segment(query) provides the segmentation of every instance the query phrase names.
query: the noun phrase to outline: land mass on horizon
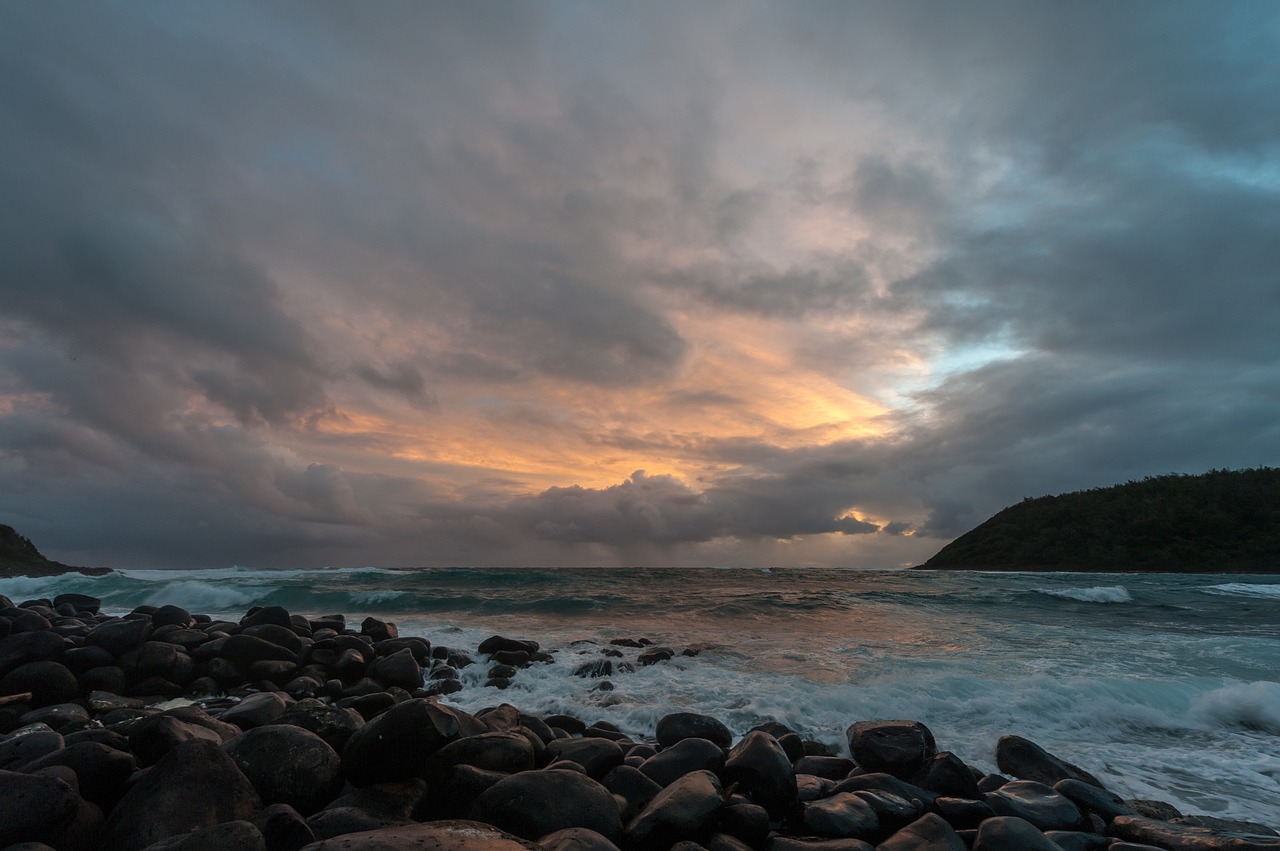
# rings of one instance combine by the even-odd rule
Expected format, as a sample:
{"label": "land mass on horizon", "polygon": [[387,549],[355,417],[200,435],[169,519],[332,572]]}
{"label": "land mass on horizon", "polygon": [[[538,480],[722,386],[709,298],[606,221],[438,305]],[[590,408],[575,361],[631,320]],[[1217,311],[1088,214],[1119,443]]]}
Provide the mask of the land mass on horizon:
{"label": "land mass on horizon", "polygon": [[0,524],[0,578],[8,578],[20,576],[50,576],[73,572],[89,575],[100,575],[111,572],[108,568],[91,568],[71,566],[49,559],[39,552],[33,543],[8,525]]}
{"label": "land mass on horizon", "polygon": [[1215,470],[1199,475],[1163,475],[1114,486],[1028,499],[1007,508],[950,543],[917,569],[1086,571],[1111,572],[1231,572],[1280,573],[1280,470],[1266,467],[1233,471]]}

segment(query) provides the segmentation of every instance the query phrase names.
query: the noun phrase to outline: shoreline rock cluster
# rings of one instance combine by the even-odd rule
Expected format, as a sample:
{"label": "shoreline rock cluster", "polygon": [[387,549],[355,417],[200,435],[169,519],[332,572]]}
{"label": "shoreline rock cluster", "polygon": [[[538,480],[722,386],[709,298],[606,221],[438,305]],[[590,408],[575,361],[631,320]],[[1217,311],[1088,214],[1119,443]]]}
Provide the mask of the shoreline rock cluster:
{"label": "shoreline rock cluster", "polygon": [[[0,595],[0,850],[221,851],[368,851],[405,848],[576,851],[1168,851],[1280,849],[1280,835],[1267,826],[1182,815],[1165,803],[1120,800],[1091,775],[1015,735],[1001,738],[995,757],[1002,775],[984,775],[938,745],[924,723],[898,720],[857,720],[847,730],[848,751],[837,753],[776,723],[764,723],[738,739],[713,716],[675,712],[660,719],[651,738],[636,740],[607,723],[557,715],[537,717],[501,701],[473,715],[440,702],[440,694],[459,688],[458,670],[477,661],[467,649],[439,647],[371,617],[352,629],[341,614],[307,618],[276,607],[255,607],[237,622],[220,621],[173,606],[144,606],[122,617],[106,615],[92,596],[68,594],[16,604]],[[521,667],[551,658],[534,641],[493,636],[473,651],[487,663],[495,698]],[[659,665],[676,651],[621,638]],[[587,662],[579,676],[601,676],[606,665]]]}

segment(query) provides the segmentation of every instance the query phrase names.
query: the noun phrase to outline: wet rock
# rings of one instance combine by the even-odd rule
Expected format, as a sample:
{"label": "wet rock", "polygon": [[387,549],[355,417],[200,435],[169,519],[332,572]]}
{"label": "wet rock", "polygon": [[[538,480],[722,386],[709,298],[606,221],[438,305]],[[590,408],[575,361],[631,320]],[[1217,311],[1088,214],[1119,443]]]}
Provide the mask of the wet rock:
{"label": "wet rock", "polygon": [[252,663],[260,661],[286,661],[297,665],[298,657],[293,651],[265,639],[245,634],[237,634],[227,638],[219,647],[219,656],[233,662],[242,669],[247,669]]}
{"label": "wet rock", "polygon": [[13,735],[0,741],[0,770],[16,770],[29,763],[63,748],[64,744],[63,736],[50,729],[41,729]]}
{"label": "wet rock", "polygon": [[59,661],[63,659],[66,649],[66,644],[61,636],[48,630],[14,634],[0,640],[0,677],[17,667],[28,663],[42,661]]}
{"label": "wet rock", "polygon": [[499,650],[490,655],[491,661],[501,664],[519,668],[527,667],[530,663],[532,658],[532,654],[524,650]]}
{"label": "wet rock", "polygon": [[627,765],[620,765],[608,772],[600,782],[610,793],[627,802],[622,815],[624,821],[628,821],[645,808],[661,792],[663,787],[642,773],[638,768]]}
{"label": "wet rock", "polygon": [[79,794],[84,798],[106,809],[114,805],[137,766],[137,761],[131,753],[126,753],[96,742],[80,742],[54,751],[23,766],[23,773],[31,773],[50,766],[58,765],[70,767],[77,777]]}
{"label": "wet rock", "polygon": [[820,837],[872,839],[879,830],[879,821],[877,815],[866,802],[852,793],[840,793],[830,797],[805,804],[802,811],[801,824],[804,833]]}
{"label": "wet rock", "polygon": [[1061,851],[1060,847],[1047,838],[1042,831],[1026,820],[1017,817],[999,816],[985,820],[978,828],[972,851]]}
{"label": "wet rock", "polygon": [[365,721],[352,709],[330,705],[315,699],[305,699],[297,702],[271,723],[293,725],[316,734],[340,754],[353,734]]}
{"label": "wet rock", "polygon": [[643,651],[637,657],[637,662],[643,666],[647,666],[666,661],[672,658],[676,655],[674,650],[669,647],[655,647]]}
{"label": "wet rock", "polygon": [[967,851],[966,845],[955,831],[943,818],[936,814],[929,813],[899,831],[878,846],[878,851]]}
{"label": "wet rock", "polygon": [[796,774],[806,774],[827,779],[839,781],[845,779],[855,766],[851,760],[845,758],[833,756],[805,756],[795,762],[793,766]]}
{"label": "wet rock", "polygon": [[795,774],[797,785],[797,799],[801,802],[808,802],[828,797],[832,794],[832,790],[836,784],[835,781],[806,774]]}
{"label": "wet rock", "polygon": [[353,806],[328,807],[306,819],[307,826],[313,833],[317,840],[325,840],[400,826],[410,825],[415,823],[412,819],[395,817]]}
{"label": "wet rock", "polygon": [[622,749],[615,741],[597,736],[589,736],[581,739],[559,739],[547,744],[547,758],[553,761],[563,759],[574,761],[583,766],[591,777],[597,779],[603,778],[609,771],[622,764],[624,756]]}
{"label": "wet rock", "polygon": [[302,728],[289,725],[270,725],[249,730],[225,743],[223,748],[253,785],[264,804],[287,804],[304,816],[314,813],[335,797],[343,785],[339,754],[320,737]]}
{"label": "wet rock", "polygon": [[926,761],[911,780],[913,784],[941,795],[970,800],[978,800],[982,794],[978,788],[977,781],[972,771],[959,757],[948,751],[937,754]]}
{"label": "wet rock", "polygon": [[729,753],[723,772],[725,782],[738,784],[740,789],[750,797],[751,801],[764,807],[772,818],[780,818],[796,803],[798,796],[796,781],[790,761],[776,739],[764,732],[754,731],[746,735]]}
{"label": "wet rock", "polygon": [[613,671],[613,663],[608,659],[596,659],[584,663],[575,668],[573,672],[574,676],[585,678],[593,678],[606,677],[612,675]]}
{"label": "wet rock", "polygon": [[292,628],[292,623],[289,612],[281,606],[270,606],[260,607],[256,606],[251,608],[241,620],[240,625],[244,627],[251,627],[263,624],[273,624],[287,628]]}
{"label": "wet rock", "polygon": [[1108,837],[1093,833],[1077,831],[1046,831],[1045,836],[1065,851],[1105,851],[1109,846],[1111,841]]}
{"label": "wet rock", "polygon": [[845,731],[852,757],[859,767],[870,773],[887,773],[903,780],[911,780],[924,764],[938,753],[933,735],[925,725],[915,721],[866,721],[853,724]]}
{"label": "wet rock", "polygon": [[1208,827],[1160,821],[1140,816],[1117,816],[1108,828],[1109,835],[1128,842],[1154,845],[1172,851],[1233,851],[1261,851],[1265,849],[1280,849],[1280,837],[1245,834],[1217,830]]}
{"label": "wet rock", "polygon": [[78,814],[79,797],[73,788],[65,782],[55,778],[0,770],[0,848],[22,842],[51,839],[69,826]]}
{"label": "wet rock", "polygon": [[658,742],[663,748],[668,748],[685,739],[695,738],[708,740],[723,748],[728,748],[732,740],[732,735],[729,729],[717,719],[709,715],[687,712],[677,712],[662,717],[657,723],[655,733]]}
{"label": "wet rock", "polygon": [[286,696],[276,692],[263,692],[247,696],[237,704],[221,713],[220,720],[237,726],[244,730],[255,728],[275,722],[285,714],[290,705]]}
{"label": "wet rock", "polygon": [[343,771],[354,786],[360,786],[422,775],[427,769],[429,758],[448,743],[464,736],[486,732],[482,723],[463,712],[422,699],[412,699],[396,705],[364,725],[351,736],[342,754]]}
{"label": "wet rock", "polygon": [[1071,800],[1084,812],[1098,815],[1108,824],[1116,817],[1122,815],[1136,815],[1137,813],[1117,796],[1098,786],[1075,779],[1065,779],[1053,785],[1053,789]]}
{"label": "wet rock", "polygon": [[276,624],[261,624],[243,629],[240,634],[262,639],[286,649],[295,654],[301,653],[303,646],[302,640],[293,629]]}
{"label": "wet rock", "polygon": [[423,683],[422,668],[408,647],[377,659],[369,668],[369,675],[387,687],[396,686],[410,690],[422,687]]}
{"label": "wet rock", "polygon": [[431,759],[431,777],[445,783],[455,766],[466,764],[480,769],[510,774],[533,769],[535,764],[534,749],[529,739],[517,732],[490,732],[460,738],[443,746]]}
{"label": "wet rock", "polygon": [[514,835],[533,840],[563,828],[579,827],[594,830],[615,843],[623,832],[617,805],[607,789],[590,777],[570,771],[525,771],[502,779],[479,795],[470,809],[471,817],[493,825]]}
{"label": "wet rock", "polygon": [[477,650],[484,655],[490,655],[499,651],[523,651],[531,654],[535,653],[541,648],[537,641],[513,639],[495,635],[479,643]]}
{"label": "wet rock", "polygon": [[823,839],[775,835],[769,839],[764,847],[766,851],[876,851],[872,845],[864,841],[852,838],[838,839]]}
{"label": "wet rock", "polygon": [[556,831],[541,838],[537,843],[539,847],[545,851],[619,851],[616,845],[598,832],[584,828],[567,828]]}
{"label": "wet rock", "polygon": [[315,843],[305,847],[302,851],[403,851],[407,849],[429,849],[433,851],[541,851],[538,845],[511,835],[489,825],[472,821],[451,820],[384,828],[356,835],[348,835]]}
{"label": "wet rock", "polygon": [[770,821],[767,811],[758,805],[747,803],[725,805],[719,812],[717,818],[717,827],[721,832],[733,836],[753,848],[761,848],[767,840],[770,828]]}
{"label": "wet rock", "polygon": [[255,824],[246,820],[234,820],[199,829],[190,833],[149,845],[144,851],[230,851],[267,851],[267,846],[263,835]]}
{"label": "wet rock", "polygon": [[1030,780],[1051,786],[1064,779],[1074,779],[1102,788],[1103,784],[1088,772],[1047,752],[1038,745],[1020,736],[1006,735],[998,740],[996,748],[996,762],[1001,771],[1024,780]]}
{"label": "wet rock", "polygon": [[892,833],[918,820],[924,813],[924,805],[917,800],[907,800],[895,794],[878,790],[859,790],[851,793],[867,803],[876,814],[882,829],[887,833]]}
{"label": "wet rock", "polygon": [[79,684],[74,674],[62,664],[54,661],[36,661],[19,665],[0,678],[0,695],[31,693],[29,704],[34,708],[73,701],[79,693]]}
{"label": "wet rock", "polygon": [[698,771],[684,777],[667,787],[640,813],[627,826],[625,836],[626,844],[647,848],[663,848],[685,839],[692,839],[707,831],[711,821],[723,804],[723,791],[716,775],[706,771]]}
{"label": "wet rock", "polygon": [[375,642],[384,641],[398,638],[398,629],[394,623],[371,617],[367,617],[361,624],[360,634],[369,636]]}
{"label": "wet rock", "polygon": [[841,782],[834,787],[833,792],[858,791],[883,791],[908,801],[919,800],[926,806],[932,807],[938,796],[930,791],[922,789],[886,773],[874,773],[853,776]]}
{"label": "wet rock", "polygon": [[275,804],[264,807],[252,816],[252,822],[259,830],[263,837],[268,851],[295,851],[316,840],[315,834],[303,818],[293,808],[283,804]]}
{"label": "wet rock", "polygon": [[71,605],[76,611],[92,615],[97,614],[100,610],[101,600],[93,596],[70,592],[59,594],[53,598],[54,606]]}
{"label": "wet rock", "polygon": [[995,811],[984,800],[970,800],[941,796],[935,800],[934,805],[940,815],[957,830],[977,828],[982,821],[995,816]]}
{"label": "wet rock", "polygon": [[248,819],[260,805],[259,797],[246,777],[216,743],[194,740],[176,746],[132,785],[112,811],[105,825],[103,847],[107,851],[131,851],[178,834],[227,821]]}
{"label": "wet rock", "polygon": [[134,649],[147,640],[152,630],[151,619],[133,618],[124,618],[105,622],[94,628],[84,639],[85,644],[104,648],[118,658],[130,650]]}
{"label": "wet rock", "polygon": [[1050,787],[1034,781],[1019,780],[1008,783],[995,792],[984,795],[984,799],[998,816],[1011,816],[1026,820],[1041,830],[1074,830],[1086,822],[1083,815],[1077,806],[1068,798],[1056,792]]}
{"label": "wet rock", "polygon": [[704,738],[683,738],[646,760],[639,767],[640,771],[663,788],[690,772],[698,770],[707,770],[718,774],[726,765],[726,757],[723,748],[717,744]]}
{"label": "wet rock", "polygon": [[223,740],[217,733],[204,727],[166,714],[145,718],[133,726],[128,737],[130,750],[142,766],[155,764],[174,748],[183,743],[198,740],[207,741],[220,746]]}

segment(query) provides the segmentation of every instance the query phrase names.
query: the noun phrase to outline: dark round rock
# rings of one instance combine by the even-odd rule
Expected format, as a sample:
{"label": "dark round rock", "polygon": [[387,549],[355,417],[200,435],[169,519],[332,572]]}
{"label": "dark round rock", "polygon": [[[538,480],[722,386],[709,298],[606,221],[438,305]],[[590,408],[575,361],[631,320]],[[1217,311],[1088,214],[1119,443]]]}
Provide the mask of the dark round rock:
{"label": "dark round rock", "polygon": [[265,838],[254,822],[246,820],[234,820],[206,827],[150,845],[143,851],[232,851],[269,851]]}
{"label": "dark round rock", "polygon": [[314,699],[305,699],[299,701],[271,723],[276,724],[290,724],[309,731],[317,735],[327,743],[337,752],[341,754],[350,738],[365,722],[354,709],[333,706]]}
{"label": "dark round rock", "polygon": [[1001,771],[1024,780],[1031,780],[1050,786],[1064,779],[1075,779],[1102,788],[1103,784],[1088,772],[1045,751],[1042,747],[1020,736],[1006,735],[998,740],[996,748],[996,762]]}
{"label": "dark round rock", "polygon": [[288,804],[304,816],[314,813],[337,795],[343,784],[339,754],[316,734],[292,725],[278,724],[249,730],[225,743],[223,748],[253,785],[264,804]]}
{"label": "dark round rock", "polygon": [[137,761],[133,755],[97,742],[80,742],[52,752],[25,765],[22,770],[28,774],[50,766],[59,765],[71,768],[77,776],[79,795],[108,811],[116,803],[137,766]]}
{"label": "dark round rock", "polygon": [[558,739],[548,743],[546,751],[548,759],[552,761],[563,759],[571,760],[583,766],[591,777],[598,779],[602,778],[610,771],[623,763],[624,755],[621,747],[613,740],[597,736],[589,736],[579,739]]}
{"label": "dark round rock", "polygon": [[586,828],[566,828],[552,833],[540,838],[537,844],[544,851],[619,851],[616,845],[604,836],[597,832]]}
{"label": "dark round rock", "polygon": [[725,752],[721,746],[704,738],[683,738],[646,760],[639,766],[639,770],[662,787],[668,786],[686,774],[698,770],[707,770],[718,774],[725,766]]}
{"label": "dark round rock", "polygon": [[0,848],[22,842],[51,839],[70,825],[78,813],[80,799],[74,789],[64,781],[51,777],[0,770]]}
{"label": "dark round rock", "polygon": [[614,842],[621,838],[622,828],[617,805],[608,790],[588,776],[569,771],[524,771],[500,780],[477,797],[470,810],[471,817],[523,838],[536,840],[549,833],[566,828],[578,827],[592,829]]}
{"label": "dark round rock", "polygon": [[431,757],[432,775],[445,782],[455,766],[468,765],[484,770],[511,774],[534,769],[535,759],[533,746],[527,737],[515,732],[488,732],[481,734],[463,737],[445,745]]}
{"label": "dark round rock", "polygon": [[723,805],[723,790],[717,775],[706,771],[698,771],[684,777],[663,789],[644,810],[632,819],[625,831],[625,844],[643,848],[667,848],[679,841],[693,838],[707,832],[713,818]]}
{"label": "dark round rock", "polygon": [[260,692],[246,697],[237,704],[223,712],[219,717],[223,722],[236,725],[244,730],[269,724],[279,719],[288,710],[289,702],[285,696],[276,692]]}
{"label": "dark round rock", "polygon": [[753,848],[759,848],[764,845],[769,834],[770,820],[767,811],[758,805],[747,803],[725,805],[718,814],[718,825],[720,830],[737,838]]}
{"label": "dark round rock", "polygon": [[905,827],[877,846],[877,851],[968,851],[966,844],[951,826],[937,814],[929,813]]}
{"label": "dark round rock", "polygon": [[289,612],[281,606],[268,606],[264,607],[252,607],[241,620],[240,625],[244,627],[250,627],[262,624],[273,624],[292,629],[292,622]]}
{"label": "dark round rock", "polygon": [[1061,851],[1061,847],[1045,836],[1042,831],[1026,820],[1015,817],[1001,816],[985,820],[978,828],[971,851]]}
{"label": "dark round rock", "polygon": [[537,641],[513,639],[497,635],[494,635],[480,643],[477,649],[480,654],[489,655],[499,651],[522,651],[532,654],[541,649]]}
{"label": "dark round rock", "polygon": [[375,642],[386,641],[398,637],[398,629],[394,623],[371,617],[367,617],[361,624],[360,634],[369,636]]}
{"label": "dark round rock", "polygon": [[369,675],[387,687],[396,686],[410,690],[423,686],[423,675],[421,666],[409,648],[404,648],[389,655],[378,658],[368,669]]}
{"label": "dark round rock", "polygon": [[511,835],[489,825],[473,821],[451,820],[387,827],[355,835],[347,835],[325,840],[305,847],[302,851],[403,851],[407,849],[429,849],[433,851],[542,851],[538,845]]}
{"label": "dark round rock", "polygon": [[131,851],[178,834],[228,821],[247,819],[261,806],[257,793],[233,761],[213,742],[194,740],[176,746],[132,785],[112,811],[105,826],[102,847],[105,851]]}
{"label": "dark round rock", "polygon": [[801,823],[805,833],[819,837],[872,839],[879,830],[879,820],[874,810],[863,800],[853,793],[839,793],[823,799],[805,804],[802,811]]}
{"label": "dark round rock", "polygon": [[798,800],[798,790],[791,763],[774,737],[761,731],[755,731],[748,734],[730,750],[723,773],[725,782],[738,784],[753,802],[765,808],[773,818],[781,818]]}
{"label": "dark round rock", "polygon": [[947,751],[936,754],[926,761],[916,773],[911,782],[915,785],[942,795],[970,800],[978,800],[981,796],[974,774],[962,760],[952,752]]}
{"label": "dark round rock", "polygon": [[23,664],[11,669],[0,681],[0,695],[10,695],[30,692],[32,696],[28,702],[33,707],[41,707],[73,701],[79,693],[79,684],[74,674],[62,664],[52,661],[36,661]]}
{"label": "dark round rock", "polygon": [[317,839],[322,841],[339,837],[384,829],[390,827],[414,824],[412,819],[392,816],[354,806],[332,806],[324,809],[306,819],[306,824]]}
{"label": "dark round rock", "polygon": [[15,770],[33,761],[64,748],[64,737],[55,731],[49,729],[29,732],[16,736],[0,739],[0,770]]}
{"label": "dark round rock", "polygon": [[295,851],[316,840],[315,834],[297,811],[285,804],[273,804],[262,808],[252,816],[252,822],[258,829],[262,835],[269,851]]}
{"label": "dark round rock", "polygon": [[101,599],[88,595],[68,592],[56,595],[53,600],[55,607],[65,604],[71,605],[76,611],[91,614],[96,614],[100,611]]}
{"label": "dark round rock", "polygon": [[655,732],[658,743],[665,748],[670,747],[680,740],[694,738],[709,740],[722,748],[728,748],[732,740],[732,733],[721,721],[709,715],[687,712],[677,712],[662,717],[657,723]]}
{"label": "dark round rock", "polygon": [[168,714],[161,714],[142,719],[130,729],[128,740],[131,753],[136,757],[140,765],[147,766],[158,762],[168,753],[182,743],[198,740],[207,741],[221,746],[222,738],[214,731]]}
{"label": "dark round rock", "polygon": [[84,638],[84,644],[102,647],[118,657],[142,644],[150,636],[152,625],[149,618],[119,618],[102,623],[93,629]]}
{"label": "dark round rock", "polygon": [[938,753],[933,735],[926,726],[916,721],[866,721],[853,724],[845,731],[852,757],[859,767],[868,773],[884,772],[904,780],[910,780],[925,763]]}
{"label": "dark round rock", "polygon": [[1074,830],[1087,823],[1080,809],[1068,798],[1045,785],[1034,781],[1019,780],[1008,783],[995,792],[985,794],[984,799],[998,816],[1010,816],[1026,820],[1040,830]]}
{"label": "dark round rock", "polygon": [[250,635],[238,634],[227,638],[219,647],[219,655],[234,662],[245,669],[254,662],[268,660],[293,662],[296,666],[298,660],[297,654],[287,648],[265,639]]}
{"label": "dark round rock", "polygon": [[303,648],[302,640],[293,629],[273,623],[266,623],[244,628],[240,634],[262,639],[287,649],[296,654],[301,652]]}
{"label": "dark round rock", "polygon": [[343,771],[354,786],[424,775],[429,758],[448,743],[464,736],[486,732],[481,722],[461,711],[423,699],[412,699],[396,705],[364,725],[351,736],[342,754]]}
{"label": "dark round rock", "polygon": [[623,764],[614,768],[603,777],[602,784],[610,793],[622,799],[626,804],[623,815],[624,821],[628,821],[645,808],[661,792],[663,787],[645,775],[638,768]]}
{"label": "dark round rock", "polygon": [[176,605],[164,605],[157,609],[151,616],[153,627],[158,628],[171,625],[186,629],[194,625],[195,621],[190,612]]}

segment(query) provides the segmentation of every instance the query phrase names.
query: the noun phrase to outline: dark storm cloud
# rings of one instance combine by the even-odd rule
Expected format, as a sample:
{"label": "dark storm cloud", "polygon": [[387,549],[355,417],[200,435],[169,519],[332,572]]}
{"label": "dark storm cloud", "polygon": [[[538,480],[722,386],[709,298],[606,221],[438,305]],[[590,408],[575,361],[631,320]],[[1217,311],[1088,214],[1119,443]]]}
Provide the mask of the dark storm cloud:
{"label": "dark storm cloud", "polygon": [[[1280,247],[1280,55],[1274,11],[1268,3],[939,3],[600,6],[564,4],[143,3],[113,8],[48,2],[0,8],[0,395],[0,511],[38,542],[62,535],[62,555],[101,553],[131,564],[516,562],[597,547],[703,553],[721,541],[945,539],[1025,496],[1114,483],[1149,474],[1280,463]],[[704,342],[686,336],[679,315],[772,321],[797,331],[780,356],[884,402],[886,435],[808,447],[750,431],[692,435],[573,425],[573,412],[504,399],[516,387],[570,405],[575,391],[655,394],[667,411],[747,420],[755,388],[677,384]],[[368,397],[440,423],[466,391],[531,427],[581,429],[586,448],[687,459],[700,477],[638,473],[616,485],[537,487],[489,469],[443,484],[417,468],[379,474],[360,468],[359,450],[389,451],[385,436],[343,434],[343,399]]]}

